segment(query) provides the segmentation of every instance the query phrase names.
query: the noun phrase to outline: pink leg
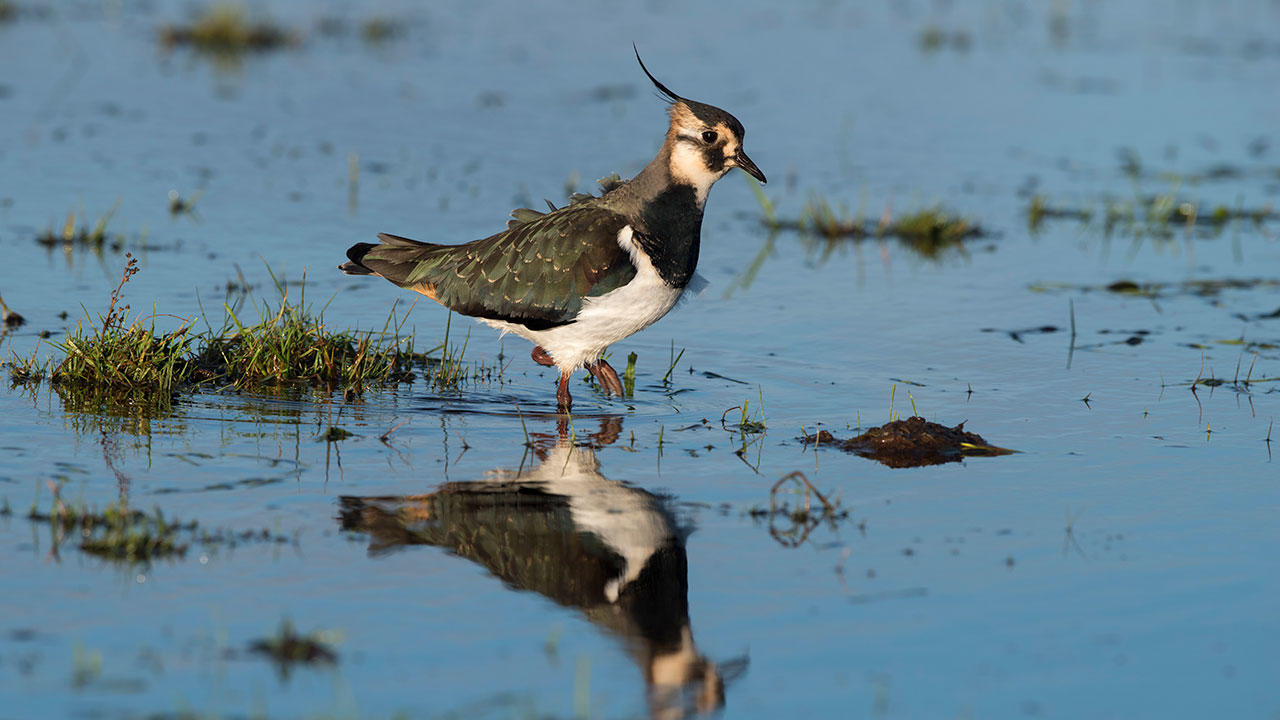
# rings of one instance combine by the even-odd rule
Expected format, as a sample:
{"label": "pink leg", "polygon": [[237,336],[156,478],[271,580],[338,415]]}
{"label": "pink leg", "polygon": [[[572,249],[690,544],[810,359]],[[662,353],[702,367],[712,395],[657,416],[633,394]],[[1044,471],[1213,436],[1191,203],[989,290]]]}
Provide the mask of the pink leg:
{"label": "pink leg", "polygon": [[558,384],[557,393],[558,409],[567,413],[571,408],[572,404],[572,400],[569,389],[569,384],[570,372],[562,372]]}
{"label": "pink leg", "polygon": [[539,365],[549,367],[555,365],[554,361],[546,350],[540,346],[535,346],[532,351],[531,354],[532,359]]}
{"label": "pink leg", "polygon": [[607,394],[620,396],[624,395],[624,388],[616,372],[607,361],[600,359],[595,362],[587,364],[586,369],[595,377]]}

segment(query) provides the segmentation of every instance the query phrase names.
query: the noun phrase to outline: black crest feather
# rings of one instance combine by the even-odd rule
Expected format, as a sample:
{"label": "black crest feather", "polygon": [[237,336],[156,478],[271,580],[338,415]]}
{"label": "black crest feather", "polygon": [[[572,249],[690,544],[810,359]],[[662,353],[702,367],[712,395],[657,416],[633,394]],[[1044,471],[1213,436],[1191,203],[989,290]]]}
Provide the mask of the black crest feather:
{"label": "black crest feather", "polygon": [[673,92],[657,79],[650,73],[640,57],[635,43],[633,43],[633,48],[637,59],[643,71],[663,96],[671,102],[679,102],[685,100]]}

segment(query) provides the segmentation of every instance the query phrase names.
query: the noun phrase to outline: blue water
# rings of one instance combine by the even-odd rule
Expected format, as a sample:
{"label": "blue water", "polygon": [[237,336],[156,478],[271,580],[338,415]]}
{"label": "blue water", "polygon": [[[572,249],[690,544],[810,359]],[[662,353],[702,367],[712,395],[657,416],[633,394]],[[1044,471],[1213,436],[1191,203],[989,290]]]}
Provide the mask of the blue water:
{"label": "blue water", "polygon": [[[120,252],[46,251],[33,238],[75,211],[109,220],[143,268],[123,291],[134,311],[220,320],[226,285],[242,272],[259,304],[276,297],[268,271],[300,281],[333,328],[381,329],[397,290],[333,270],[348,246],[383,231],[448,243],[492,234],[515,205],[563,200],[568,182],[640,170],[660,143],[665,120],[630,52],[635,40],[652,71],[675,91],[734,112],[781,216],[798,217],[812,192],[871,218],[939,205],[977,220],[991,234],[929,260],[890,240],[836,246],[763,230],[748,178],[731,174],[710,195],[699,270],[711,287],[613,354],[639,353],[636,398],[616,402],[575,381],[572,425],[557,428],[553,375],[530,362],[526,343],[471,324],[468,360],[503,365],[501,380],[441,393],[415,383],[350,402],[320,392],[291,397],[208,391],[180,396],[168,413],[145,421],[75,411],[47,387],[0,390],[0,495],[14,510],[0,522],[0,717],[675,717],[722,703],[725,717],[1273,717],[1280,713],[1275,516],[1280,500],[1269,437],[1280,385],[1280,308],[1278,222],[1159,236],[1057,219],[1028,230],[1030,195],[1092,209],[1164,192],[1205,207],[1267,208],[1280,196],[1277,6],[1270,2],[1082,4],[934,3],[563,6],[279,3],[252,6],[304,36],[300,46],[226,63],[156,45],[155,27],[191,17],[185,4],[53,6],[0,26],[0,244],[7,258],[0,294],[30,322],[5,336],[0,353],[42,357],[85,314],[101,313],[125,263]],[[219,529],[268,529],[290,541],[190,548],[184,559],[133,568],[103,563],[22,516],[51,503],[51,481],[65,499],[101,507],[126,492],[131,504]],[[910,413],[971,430],[1019,454],[902,471],[831,450],[809,451],[795,438],[819,425],[840,436]],[[661,543],[664,570],[650,578],[666,604],[612,599],[598,575],[608,537],[634,549]],[[778,479],[797,470],[850,514],[807,530],[757,516]],[[247,648],[287,619],[333,644],[336,665],[296,666],[286,676]],[[447,313],[419,302],[406,326],[423,349],[443,338]],[[342,518],[353,503],[391,510],[396,543]],[[483,557],[432,529],[488,530],[517,527]],[[745,401],[769,426],[758,439],[721,428],[721,414]],[[495,515],[435,515],[436,502],[477,496],[503,509]],[[380,45],[363,42],[358,26],[372,16],[392,18],[405,32]],[[1257,278],[1271,283],[1198,296],[1181,282]],[[1168,284],[1155,299],[1105,291],[1115,281]],[[168,191],[196,198],[196,215],[170,216]],[[670,655],[686,677],[664,685],[654,657]],[[332,424],[356,433],[339,444],[315,439]],[[319,20],[344,19],[345,34],[321,34]],[[1188,391],[1190,381],[1212,375],[1229,383]],[[935,50],[921,43],[930,28],[948,38]],[[502,572],[507,560],[548,581]],[[1141,161],[1136,177],[1121,169],[1125,152]]]}

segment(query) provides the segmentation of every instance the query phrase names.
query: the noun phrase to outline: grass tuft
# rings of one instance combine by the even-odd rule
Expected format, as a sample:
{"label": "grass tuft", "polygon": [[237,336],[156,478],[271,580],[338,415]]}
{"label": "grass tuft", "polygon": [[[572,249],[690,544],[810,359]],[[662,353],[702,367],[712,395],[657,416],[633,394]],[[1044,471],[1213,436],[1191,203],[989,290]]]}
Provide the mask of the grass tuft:
{"label": "grass tuft", "polygon": [[107,313],[100,316],[91,331],[86,331],[83,321],[78,325],[76,331],[64,340],[51,343],[65,355],[52,372],[53,384],[90,386],[105,390],[145,391],[151,393],[167,393],[190,372],[185,354],[192,339],[188,336],[190,322],[183,323],[178,329],[156,336],[154,314],[149,325],[140,318],[128,319],[129,306],[121,303],[121,294],[124,286],[138,271],[136,258],[127,253],[125,270],[119,283],[112,293]]}
{"label": "grass tuft", "polygon": [[638,354],[634,352],[630,352],[627,358],[627,365],[624,371],[622,379],[625,393],[625,397],[629,398],[633,397],[634,393],[636,378],[636,366],[638,358]]}
{"label": "grass tuft", "polygon": [[386,343],[374,340],[372,336],[329,331],[320,314],[312,312],[304,303],[292,304],[285,294],[275,309],[264,305],[261,319],[255,324],[245,325],[228,305],[226,312],[232,326],[222,333],[205,338],[195,358],[193,377],[202,382],[216,381],[241,389],[273,385],[302,384],[333,389],[341,387],[360,391],[366,384],[389,384],[414,379],[410,368],[413,358],[411,345],[402,350],[397,342]]}
{"label": "grass tuft", "polygon": [[[128,305],[122,303],[123,288],[138,271],[136,259],[126,253],[126,267],[105,314],[80,325],[65,341],[52,343],[62,354],[50,377],[60,395],[80,398],[85,405],[129,414],[138,403],[170,398],[173,391],[206,385],[250,390],[284,386],[307,386],[360,393],[367,386],[382,386],[415,381],[418,368],[435,389],[456,389],[464,383],[491,379],[495,368],[463,362],[467,341],[458,346],[450,344],[448,325],[444,340],[428,353],[414,353],[413,339],[400,336],[408,314],[398,318],[394,304],[381,332],[333,331],[326,326],[321,311],[313,311],[302,296],[297,303],[291,301],[283,283],[275,282],[282,295],[277,306],[262,304],[259,321],[247,324],[227,305],[222,329],[193,334],[191,320],[181,320],[177,329],[156,334],[157,315],[130,319]],[[34,355],[29,359],[11,359],[10,378],[16,384],[40,381],[46,372]]]}

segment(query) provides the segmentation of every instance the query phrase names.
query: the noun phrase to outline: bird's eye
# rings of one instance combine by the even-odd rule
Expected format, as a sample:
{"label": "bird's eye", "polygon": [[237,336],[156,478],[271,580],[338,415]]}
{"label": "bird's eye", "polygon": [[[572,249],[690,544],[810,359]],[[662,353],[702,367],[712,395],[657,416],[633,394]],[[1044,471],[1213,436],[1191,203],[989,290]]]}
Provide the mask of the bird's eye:
{"label": "bird's eye", "polygon": [[718,136],[715,131],[708,130],[702,132],[701,137],[704,142],[708,144],[714,143],[717,140]]}

